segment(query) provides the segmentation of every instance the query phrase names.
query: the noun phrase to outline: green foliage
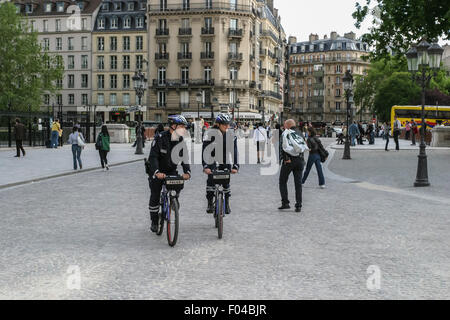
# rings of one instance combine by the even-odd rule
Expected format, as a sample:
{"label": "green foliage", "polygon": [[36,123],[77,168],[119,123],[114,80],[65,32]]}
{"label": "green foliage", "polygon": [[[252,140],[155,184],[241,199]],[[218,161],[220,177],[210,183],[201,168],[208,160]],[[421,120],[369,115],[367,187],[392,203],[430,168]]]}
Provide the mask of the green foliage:
{"label": "green foliage", "polygon": [[421,90],[417,84],[413,82],[410,73],[406,72],[394,72],[380,83],[374,99],[374,109],[381,121],[388,121],[390,117],[390,112],[393,105],[408,105],[419,98]]}
{"label": "green foliage", "polygon": [[[373,57],[377,59],[383,58],[389,58],[391,48],[395,54],[402,54],[414,43],[424,37],[428,39],[435,39],[442,37],[449,40],[450,20],[450,1],[436,0],[378,0],[377,6],[374,0],[365,0],[366,4],[356,3],[356,10],[353,14],[353,18],[356,19],[355,27],[360,28],[363,21],[372,15],[372,21],[373,27],[368,34],[363,35],[363,40],[367,42],[371,45],[375,46]],[[371,9],[370,5],[375,5]]]}
{"label": "green foliage", "polygon": [[55,83],[57,79],[62,78],[63,72],[63,66],[57,66],[57,57],[48,53],[43,51],[38,41],[37,33],[32,31],[26,20],[17,14],[15,6],[11,2],[0,3],[0,33],[2,37],[0,44],[0,110],[8,110],[8,103],[11,103],[12,110],[19,111],[28,111],[30,106],[33,111],[37,111],[42,103],[42,95],[46,92],[53,95],[57,90]]}

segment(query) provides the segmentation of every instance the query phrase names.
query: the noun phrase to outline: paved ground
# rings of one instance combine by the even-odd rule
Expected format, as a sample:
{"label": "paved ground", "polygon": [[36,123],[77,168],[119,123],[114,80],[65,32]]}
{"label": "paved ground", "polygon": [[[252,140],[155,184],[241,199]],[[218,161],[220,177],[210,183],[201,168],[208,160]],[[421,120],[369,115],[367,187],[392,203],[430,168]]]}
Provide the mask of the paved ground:
{"label": "paved ground", "polygon": [[[118,299],[303,299],[386,299],[448,298],[450,294],[450,245],[448,204],[390,192],[383,189],[369,190],[356,183],[344,183],[345,179],[327,180],[328,190],[317,189],[317,177],[313,171],[305,186],[303,211],[300,215],[290,211],[281,213],[276,210],[279,200],[277,175],[261,175],[260,166],[244,164],[240,175],[233,177],[232,215],[226,218],[224,239],[218,241],[212,218],[204,213],[206,204],[204,199],[205,181],[199,165],[194,166],[194,179],[188,183],[181,197],[181,230],[178,246],[170,249],[164,236],[159,238],[150,233],[147,207],[149,192],[147,180],[141,162],[114,168],[109,172],[96,171],[0,190],[2,224],[0,228],[0,299]],[[367,288],[368,266],[377,266],[381,272],[381,288],[372,292]],[[69,266],[79,266],[81,274],[81,290],[68,290]],[[355,153],[350,169],[338,172],[351,175],[367,163]],[[339,166],[339,150],[329,166],[334,170]],[[392,165],[393,152],[385,159],[387,168]],[[293,181],[289,186],[293,198]]]}

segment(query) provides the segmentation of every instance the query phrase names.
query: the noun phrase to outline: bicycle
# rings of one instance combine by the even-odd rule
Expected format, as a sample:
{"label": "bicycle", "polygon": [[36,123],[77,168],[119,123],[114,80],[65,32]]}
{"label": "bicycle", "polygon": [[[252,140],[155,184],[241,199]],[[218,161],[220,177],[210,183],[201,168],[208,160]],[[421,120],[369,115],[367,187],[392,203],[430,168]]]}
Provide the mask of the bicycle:
{"label": "bicycle", "polygon": [[161,207],[159,214],[159,220],[157,233],[158,237],[162,235],[164,228],[165,221],[167,221],[167,237],[168,243],[172,248],[176,245],[178,237],[179,223],[179,203],[178,199],[180,191],[184,188],[184,181],[183,177],[179,176],[166,176],[163,183],[161,194],[161,199],[160,203]]}
{"label": "bicycle", "polygon": [[215,209],[214,217],[215,221],[215,226],[218,230],[218,238],[222,240],[223,234],[223,218],[225,214],[226,207],[225,198],[225,194],[223,190],[223,185],[226,185],[230,183],[230,178],[231,172],[228,170],[214,170],[212,173],[213,178],[213,182],[215,186],[215,193],[214,197]]}

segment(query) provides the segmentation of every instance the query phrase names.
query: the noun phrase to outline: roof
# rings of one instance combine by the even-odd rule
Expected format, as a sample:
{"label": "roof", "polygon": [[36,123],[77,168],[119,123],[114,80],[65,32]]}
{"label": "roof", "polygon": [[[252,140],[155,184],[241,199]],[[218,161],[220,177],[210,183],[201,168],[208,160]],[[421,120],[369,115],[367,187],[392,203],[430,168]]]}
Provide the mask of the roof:
{"label": "roof", "polygon": [[[13,1],[16,6],[20,6],[20,13],[29,16],[61,16],[67,15],[69,16],[73,14],[73,12],[67,12],[70,6],[75,6],[79,5],[82,7],[81,14],[89,14],[93,13],[101,4],[102,0],[15,0]],[[64,10],[57,12],[57,3],[64,3]],[[45,5],[51,3],[52,7],[50,12],[45,12]],[[26,5],[31,5],[33,6],[31,14],[26,12]]]}
{"label": "roof", "polygon": [[[349,39],[344,37],[338,37],[335,39],[323,39],[310,42],[311,41],[300,42],[293,44],[289,45],[289,53],[293,54],[298,53],[312,53],[332,51],[360,51],[369,52],[370,50],[368,44],[361,41]],[[309,50],[311,45],[313,46],[313,50]]]}

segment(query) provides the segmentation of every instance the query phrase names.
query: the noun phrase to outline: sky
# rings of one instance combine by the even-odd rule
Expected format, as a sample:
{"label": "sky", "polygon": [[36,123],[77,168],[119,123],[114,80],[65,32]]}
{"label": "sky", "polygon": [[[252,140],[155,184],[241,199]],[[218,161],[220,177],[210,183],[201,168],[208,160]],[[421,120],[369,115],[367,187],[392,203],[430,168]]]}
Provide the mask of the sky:
{"label": "sky", "polygon": [[[274,6],[279,9],[279,13],[281,17],[281,22],[288,38],[291,35],[296,36],[298,42],[303,41],[308,41],[310,33],[317,34],[321,40],[326,33],[329,39],[331,31],[335,31],[342,36],[346,33],[352,31],[355,33],[357,38],[368,31],[370,24],[369,19],[367,19],[361,29],[357,29],[354,25],[355,21],[352,16],[355,9],[356,0],[274,0]],[[365,3],[365,1],[360,1],[360,3]]]}

